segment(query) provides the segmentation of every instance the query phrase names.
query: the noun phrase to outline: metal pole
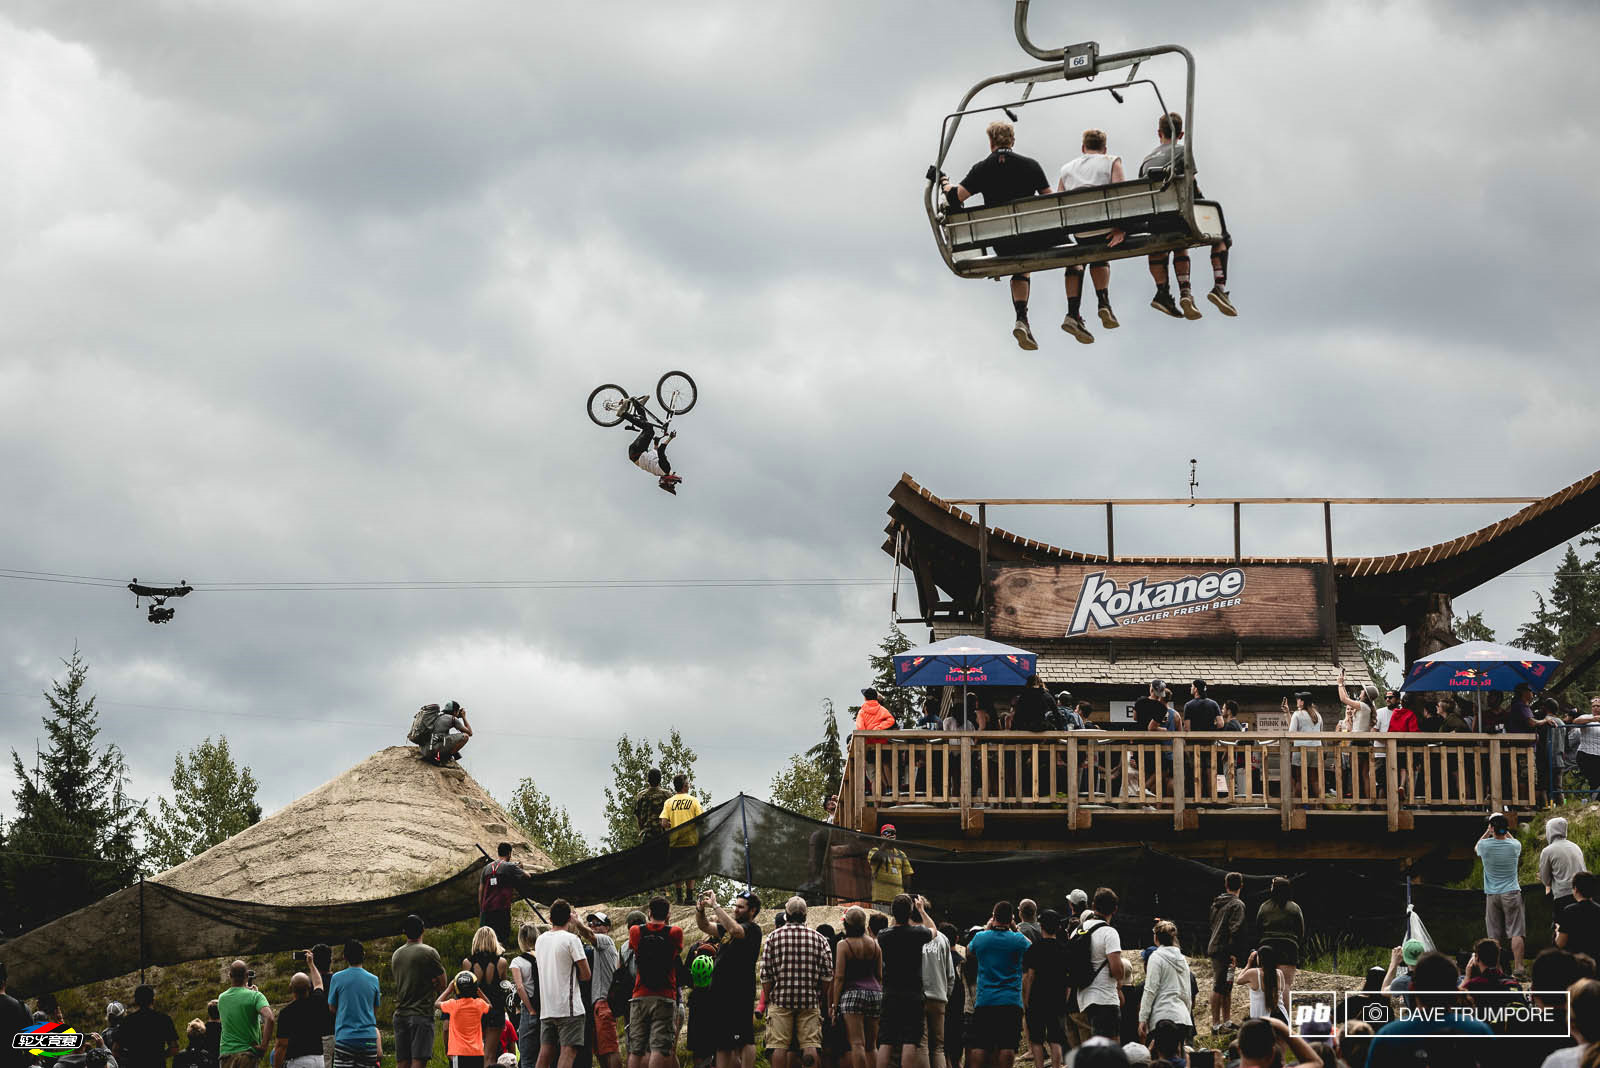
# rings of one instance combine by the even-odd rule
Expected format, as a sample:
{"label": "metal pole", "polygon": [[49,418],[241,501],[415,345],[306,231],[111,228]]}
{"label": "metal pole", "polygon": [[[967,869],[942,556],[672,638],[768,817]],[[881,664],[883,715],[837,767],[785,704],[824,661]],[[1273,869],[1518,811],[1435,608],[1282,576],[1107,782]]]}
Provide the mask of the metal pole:
{"label": "metal pole", "polygon": [[744,846],[747,890],[753,889],[753,884],[750,853],[748,827],[746,817],[745,795],[741,790],[739,798],[741,822],[744,838]]}
{"label": "metal pole", "polygon": [[1324,501],[1323,506],[1325,529],[1325,550],[1327,563],[1331,566],[1334,560],[1333,551],[1333,541],[1331,515],[1331,501]]}
{"label": "metal pole", "polygon": [[1240,502],[1233,502],[1234,559],[1236,564],[1241,562],[1241,506]]}
{"label": "metal pole", "polygon": [[146,931],[144,893],[144,875],[141,870],[139,874],[139,946],[140,980],[142,986],[146,981],[145,971],[146,967]]}
{"label": "metal pole", "polygon": [[1108,500],[1105,505],[1107,541],[1107,563],[1115,562],[1113,504]]}

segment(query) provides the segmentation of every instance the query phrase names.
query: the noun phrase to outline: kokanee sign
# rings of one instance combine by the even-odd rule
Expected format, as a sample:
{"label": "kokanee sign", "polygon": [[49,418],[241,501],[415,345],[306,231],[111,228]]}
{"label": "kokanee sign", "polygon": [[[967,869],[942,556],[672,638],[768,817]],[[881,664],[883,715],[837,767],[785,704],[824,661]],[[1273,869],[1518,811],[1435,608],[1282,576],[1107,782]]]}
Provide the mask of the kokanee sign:
{"label": "kokanee sign", "polygon": [[1054,566],[1002,565],[991,567],[988,586],[988,633],[998,639],[1074,639],[1124,637],[1137,640],[1300,642],[1325,640],[1320,568],[1314,565],[1272,565],[1205,567],[1071,564]]}

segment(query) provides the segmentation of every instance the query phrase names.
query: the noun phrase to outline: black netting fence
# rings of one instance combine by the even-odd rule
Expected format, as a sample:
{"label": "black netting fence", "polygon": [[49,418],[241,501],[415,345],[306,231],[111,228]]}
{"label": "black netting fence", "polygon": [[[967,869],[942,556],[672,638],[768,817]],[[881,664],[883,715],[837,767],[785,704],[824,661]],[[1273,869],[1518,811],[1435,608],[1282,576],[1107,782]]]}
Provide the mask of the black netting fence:
{"label": "black netting fence", "polygon": [[[1155,917],[1176,921],[1183,944],[1192,950],[1204,938],[1211,900],[1221,891],[1225,870],[1139,845],[1064,851],[964,852],[865,835],[803,817],[743,795],[635,848],[531,876],[523,890],[541,904],[561,897],[582,904],[603,903],[705,875],[799,892],[814,904],[886,901],[902,889],[929,897],[938,917],[963,925],[982,922],[996,900],[1032,899],[1063,911],[1068,891],[1109,886],[1122,898],[1116,924],[1128,945],[1146,945]],[[395,935],[410,912],[435,926],[477,916],[478,861],[451,878],[408,894],[383,899],[310,906],[278,906],[195,895],[147,881],[0,945],[13,991],[30,995],[134,973],[144,966],[288,950],[316,943]],[[1266,897],[1272,874],[1290,875],[1311,937],[1346,944],[1392,945],[1400,940],[1408,901],[1405,875],[1396,862],[1312,861],[1242,864],[1249,916]],[[1467,950],[1483,929],[1483,893],[1414,884],[1409,897],[1443,950]],[[1525,891],[1530,949],[1546,943],[1550,908],[1540,886]]]}

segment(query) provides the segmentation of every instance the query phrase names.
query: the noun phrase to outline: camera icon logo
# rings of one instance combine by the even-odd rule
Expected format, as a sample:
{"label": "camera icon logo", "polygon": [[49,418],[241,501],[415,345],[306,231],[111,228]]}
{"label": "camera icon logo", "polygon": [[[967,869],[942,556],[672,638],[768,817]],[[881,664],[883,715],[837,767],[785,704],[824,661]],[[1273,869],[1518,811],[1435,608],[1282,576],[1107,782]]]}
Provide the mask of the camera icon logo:
{"label": "camera icon logo", "polygon": [[1388,1005],[1373,1003],[1361,1007],[1360,1018],[1371,1025],[1378,1025],[1390,1022],[1391,1011]]}

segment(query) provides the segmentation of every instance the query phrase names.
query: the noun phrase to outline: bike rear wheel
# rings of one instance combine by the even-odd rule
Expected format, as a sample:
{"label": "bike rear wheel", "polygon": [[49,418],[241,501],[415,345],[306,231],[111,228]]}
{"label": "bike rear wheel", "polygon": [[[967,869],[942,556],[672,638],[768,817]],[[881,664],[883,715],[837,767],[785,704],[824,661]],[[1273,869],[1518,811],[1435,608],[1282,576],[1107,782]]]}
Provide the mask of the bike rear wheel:
{"label": "bike rear wheel", "polygon": [[589,396],[587,406],[589,416],[593,422],[602,427],[611,427],[619,425],[624,419],[628,394],[619,384],[604,384],[595,388]]}
{"label": "bike rear wheel", "polygon": [[687,373],[680,371],[669,371],[659,379],[656,389],[657,399],[665,411],[672,415],[680,415],[692,410],[697,400],[697,388],[695,382]]}

